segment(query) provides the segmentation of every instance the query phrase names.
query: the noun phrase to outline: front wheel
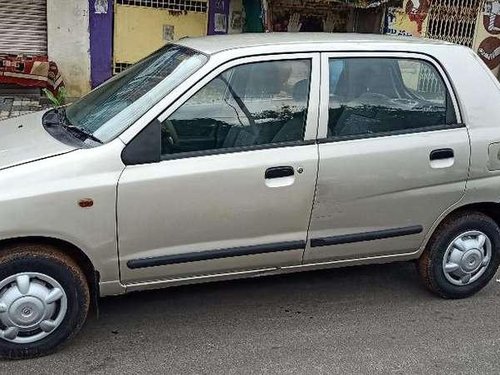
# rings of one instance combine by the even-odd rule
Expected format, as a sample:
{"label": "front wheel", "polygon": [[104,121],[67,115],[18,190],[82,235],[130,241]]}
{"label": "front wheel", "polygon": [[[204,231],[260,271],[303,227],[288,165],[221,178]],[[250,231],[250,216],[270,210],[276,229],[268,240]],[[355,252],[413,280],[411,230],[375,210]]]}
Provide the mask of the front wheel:
{"label": "front wheel", "polygon": [[424,283],[431,291],[445,298],[462,298],[470,296],[482,289],[494,277],[500,262],[500,230],[496,222],[489,217],[481,213],[464,213],[449,220],[440,226],[429,242],[418,263],[419,272]]}
{"label": "front wheel", "polygon": [[33,245],[16,246],[0,251],[0,358],[13,359],[31,358],[48,354],[54,351],[78,332],[86,318],[90,301],[88,285],[84,274],[71,258],[48,246]]}

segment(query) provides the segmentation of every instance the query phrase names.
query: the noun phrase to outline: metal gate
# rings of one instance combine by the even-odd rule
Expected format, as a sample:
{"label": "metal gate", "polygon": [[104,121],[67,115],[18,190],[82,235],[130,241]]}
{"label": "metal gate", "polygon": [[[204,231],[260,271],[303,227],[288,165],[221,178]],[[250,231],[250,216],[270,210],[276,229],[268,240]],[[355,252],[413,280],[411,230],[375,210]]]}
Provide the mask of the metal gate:
{"label": "metal gate", "polygon": [[433,0],[430,5],[426,32],[425,37],[442,40],[471,47],[473,46],[477,19],[478,19],[478,13],[481,9],[483,0]]}
{"label": "metal gate", "polygon": [[22,54],[20,53],[47,55],[47,15],[46,0],[0,0],[0,53]]}
{"label": "metal gate", "polygon": [[[435,0],[431,2],[429,10],[425,37],[429,38],[438,39],[470,47],[473,48],[478,12],[482,9],[483,0]],[[418,88],[421,93],[426,93],[430,95],[442,95],[443,84],[437,78],[436,74],[429,68],[423,68],[420,73],[419,77]]]}

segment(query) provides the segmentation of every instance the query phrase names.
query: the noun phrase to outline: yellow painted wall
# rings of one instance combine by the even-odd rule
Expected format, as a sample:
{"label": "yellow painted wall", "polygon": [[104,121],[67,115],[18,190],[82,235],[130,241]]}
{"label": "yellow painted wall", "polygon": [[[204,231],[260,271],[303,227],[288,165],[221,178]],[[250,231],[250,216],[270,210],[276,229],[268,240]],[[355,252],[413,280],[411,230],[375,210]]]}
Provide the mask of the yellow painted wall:
{"label": "yellow painted wall", "polygon": [[115,9],[114,42],[114,61],[122,63],[134,63],[150,53],[164,45],[166,42],[163,38],[163,25],[174,25],[174,39],[176,40],[182,37],[189,36],[201,36],[206,35],[208,18],[207,13],[199,12],[179,12],[175,13],[166,9],[151,8],[145,7],[120,5],[116,4]]}

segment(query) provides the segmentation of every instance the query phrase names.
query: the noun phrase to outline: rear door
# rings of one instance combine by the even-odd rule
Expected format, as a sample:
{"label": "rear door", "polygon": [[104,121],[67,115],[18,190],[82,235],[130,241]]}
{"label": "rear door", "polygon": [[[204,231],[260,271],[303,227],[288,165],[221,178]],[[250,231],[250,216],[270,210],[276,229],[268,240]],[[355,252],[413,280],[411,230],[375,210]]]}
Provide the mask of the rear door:
{"label": "rear door", "polygon": [[469,146],[467,129],[461,122],[456,100],[444,73],[438,64],[429,57],[406,53],[359,53],[355,54],[326,54],[322,56],[322,82],[329,83],[322,88],[319,139],[319,153],[320,157],[317,188],[310,228],[310,242],[304,257],[305,263],[310,263],[376,256],[388,256],[417,251],[433,222],[447,209],[463,197],[469,166]]}

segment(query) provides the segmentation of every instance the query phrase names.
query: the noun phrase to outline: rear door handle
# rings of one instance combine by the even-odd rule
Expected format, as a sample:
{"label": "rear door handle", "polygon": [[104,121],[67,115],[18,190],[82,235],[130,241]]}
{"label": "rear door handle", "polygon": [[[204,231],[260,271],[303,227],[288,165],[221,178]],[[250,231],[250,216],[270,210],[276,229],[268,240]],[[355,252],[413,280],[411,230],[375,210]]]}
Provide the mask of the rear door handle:
{"label": "rear door handle", "polygon": [[270,179],[286,177],[295,175],[294,174],[294,168],[290,166],[277,166],[279,167],[274,167],[268,168],[265,172],[265,179]]}
{"label": "rear door handle", "polygon": [[438,149],[431,151],[430,155],[430,159],[431,161],[436,160],[449,159],[454,157],[454,153],[453,149],[449,148],[444,148],[442,149]]}

